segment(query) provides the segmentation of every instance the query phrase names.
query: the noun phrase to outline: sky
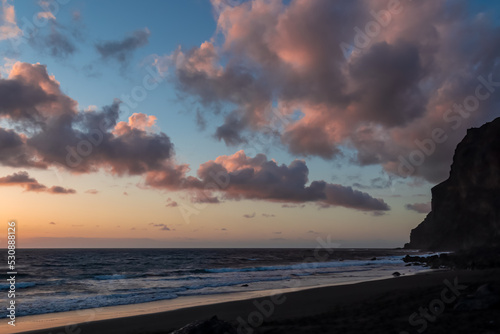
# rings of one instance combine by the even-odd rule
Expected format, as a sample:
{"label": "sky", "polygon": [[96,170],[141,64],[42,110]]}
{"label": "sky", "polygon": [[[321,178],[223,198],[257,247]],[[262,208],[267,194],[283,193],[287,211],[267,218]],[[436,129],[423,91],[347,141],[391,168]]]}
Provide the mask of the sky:
{"label": "sky", "polygon": [[329,240],[341,247],[400,247],[409,240],[409,231],[420,223],[431,209],[431,187],[447,178],[455,147],[470,129],[500,117],[500,51],[499,4],[492,1],[361,0],[357,1],[282,0],[90,1],[68,0],[0,1],[0,221],[16,220],[18,247],[316,247],[321,240]]}

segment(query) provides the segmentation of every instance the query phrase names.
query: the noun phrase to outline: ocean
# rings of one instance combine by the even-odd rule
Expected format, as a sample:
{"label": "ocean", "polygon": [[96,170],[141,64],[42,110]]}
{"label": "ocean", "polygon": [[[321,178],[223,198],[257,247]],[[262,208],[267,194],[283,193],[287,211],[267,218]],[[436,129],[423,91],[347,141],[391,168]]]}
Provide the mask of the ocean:
{"label": "ocean", "polygon": [[[427,268],[415,266],[406,267],[402,259],[410,251],[383,249],[334,249],[329,253],[325,250],[303,249],[18,249],[16,255],[17,274],[16,279],[16,316],[22,316],[110,306],[132,304],[190,296],[297,287],[309,287],[390,277],[395,270],[403,274],[412,274]],[[7,305],[7,267],[1,266],[0,305]]]}

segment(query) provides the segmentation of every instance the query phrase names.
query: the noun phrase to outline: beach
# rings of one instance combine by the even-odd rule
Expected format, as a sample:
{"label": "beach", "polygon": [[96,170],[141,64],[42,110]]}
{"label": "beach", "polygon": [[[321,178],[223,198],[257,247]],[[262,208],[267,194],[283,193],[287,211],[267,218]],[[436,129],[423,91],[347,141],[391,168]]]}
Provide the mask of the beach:
{"label": "beach", "polygon": [[[421,265],[407,266],[402,258],[409,252],[402,250],[365,249],[337,249],[323,252],[317,258],[313,249],[127,249],[34,249],[19,251],[23,261],[15,286],[19,299],[16,305],[16,317],[120,306],[164,301],[169,307],[176,308],[184,306],[183,302],[165,302],[169,300],[206,300],[208,295],[218,295],[214,301],[245,293],[241,299],[254,297],[253,292],[280,289],[314,287],[364,281],[389,277],[396,271],[408,275],[427,269]],[[7,303],[7,295],[0,295],[0,305]],[[9,289],[6,281],[0,285],[0,289]]]}
{"label": "beach", "polygon": [[[76,311],[18,318],[14,333],[94,333],[168,333],[196,320],[208,319],[215,315],[220,319],[230,322],[238,329],[238,333],[313,333],[326,332],[357,333],[398,333],[402,332],[415,333],[424,326],[422,319],[417,325],[409,323],[409,317],[420,308],[427,308],[431,305],[445,305],[437,315],[428,314],[430,320],[425,322],[425,333],[497,333],[499,326],[497,318],[498,302],[488,305],[487,309],[470,310],[455,306],[472,298],[478,287],[489,283],[497,297],[500,282],[500,270],[479,270],[475,271],[436,271],[352,284],[303,289],[287,292],[283,290],[250,292],[247,296],[240,294],[197,296],[174,309],[157,311],[163,307],[169,308],[168,303],[179,303],[179,300],[154,302],[142,304],[102,308],[94,312],[93,321],[82,321],[82,316],[89,317],[92,313],[80,311],[79,318]],[[7,330],[6,321],[2,319],[1,332]],[[235,300],[220,302],[229,296]]]}

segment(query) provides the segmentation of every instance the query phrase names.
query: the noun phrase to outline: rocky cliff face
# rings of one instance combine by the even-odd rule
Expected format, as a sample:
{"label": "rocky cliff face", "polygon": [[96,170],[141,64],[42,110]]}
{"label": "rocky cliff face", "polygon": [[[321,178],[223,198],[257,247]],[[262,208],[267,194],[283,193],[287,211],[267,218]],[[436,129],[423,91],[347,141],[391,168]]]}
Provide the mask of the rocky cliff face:
{"label": "rocky cliff face", "polygon": [[421,224],[411,231],[410,241],[404,248],[439,250],[448,250],[467,249],[475,247],[496,246],[500,245],[500,117],[478,128],[469,129],[464,139],[458,145],[455,152],[449,178],[445,181],[432,188],[432,210]]}

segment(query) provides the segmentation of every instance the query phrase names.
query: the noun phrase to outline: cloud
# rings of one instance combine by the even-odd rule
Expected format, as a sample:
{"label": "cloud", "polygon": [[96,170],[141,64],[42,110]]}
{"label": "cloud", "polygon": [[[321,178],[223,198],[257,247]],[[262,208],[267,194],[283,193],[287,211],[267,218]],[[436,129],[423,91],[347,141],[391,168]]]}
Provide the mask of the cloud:
{"label": "cloud", "polygon": [[41,184],[35,179],[29,176],[29,174],[25,171],[21,171],[4,177],[0,177],[0,186],[17,186],[24,187],[25,191],[36,192],[46,192],[52,194],[73,194],[77,192],[73,189],[69,189],[58,186],[53,186],[49,188],[42,184]]}
{"label": "cloud", "polygon": [[[264,135],[269,127],[277,131],[282,144],[293,154],[299,156],[317,156],[331,160],[347,152],[355,151],[355,162],[360,165],[381,165],[388,173],[400,175],[400,157],[407,158],[416,150],[422,151],[422,141],[431,137],[433,129],[443,129],[448,139],[436,145],[422,163],[415,166],[414,175],[436,183],[447,177],[455,146],[464,136],[467,128],[478,126],[499,116],[500,95],[493,94],[480,102],[480,108],[473,112],[464,112],[453,106],[463,104],[466,96],[473,96],[479,84],[478,77],[490,78],[494,85],[500,80],[500,48],[498,43],[499,29],[491,12],[470,12],[466,1],[401,2],[402,12],[391,14],[389,23],[382,28],[371,14],[387,10],[387,1],[349,1],[340,6],[332,1],[270,1],[252,0],[243,2],[212,1],[217,22],[213,38],[190,50],[179,48],[172,53],[157,58],[164,72],[167,68],[174,74],[177,91],[202,103],[204,112],[225,113],[225,118],[215,131],[215,136],[229,145],[244,143],[251,135]],[[363,30],[371,21],[379,27],[379,33],[370,38],[366,33],[366,45],[360,45],[355,26]],[[357,47],[354,53],[344,52],[342,44]],[[276,114],[284,121],[281,127],[275,127]],[[299,110],[301,118],[292,117]],[[483,86],[481,92],[489,93]]]}
{"label": "cloud", "polygon": [[366,185],[358,183],[354,183],[353,186],[354,187],[361,189],[383,189],[390,188],[393,184],[392,177],[377,177],[370,180],[370,184]]}
{"label": "cloud", "polygon": [[51,56],[58,58],[65,58],[69,56],[74,54],[77,49],[75,44],[69,36],[62,32],[60,28],[59,29],[54,26],[48,34],[43,36],[39,35],[35,38],[30,41],[31,45],[36,47],[39,50],[44,50],[44,52],[48,52]]}
{"label": "cloud", "polygon": [[53,186],[49,188],[48,187],[47,192],[54,194],[73,194],[77,192],[73,189],[69,189],[58,186]]}
{"label": "cloud", "polygon": [[95,194],[94,195],[99,193],[99,191],[95,189],[90,189],[86,191],[84,192],[86,193],[91,194]]}
{"label": "cloud", "polygon": [[38,183],[39,182],[35,179],[29,176],[29,174],[25,171],[20,171],[22,172],[14,173],[14,174],[3,177],[0,178],[0,184],[9,185],[18,185],[34,183]]}
{"label": "cloud", "polygon": [[262,216],[268,218],[269,218],[276,217],[274,216],[276,215],[272,214],[263,213]]}
{"label": "cloud", "polygon": [[[88,172],[96,170],[101,167],[108,170],[114,174],[121,175],[125,174],[138,175],[148,170],[158,168],[165,159],[169,159],[173,152],[173,146],[169,138],[163,133],[152,133],[131,127],[122,129],[117,134],[115,125],[119,114],[119,102],[115,102],[112,106],[105,107],[102,111],[94,112],[87,112],[74,117],[68,117],[57,119],[46,127],[48,131],[44,131],[31,138],[28,142],[35,146],[38,152],[50,160],[69,165],[74,172]],[[40,145],[57,138],[65,143],[64,147],[47,147]],[[82,149],[83,144],[87,145]]]}
{"label": "cloud", "polygon": [[59,82],[56,81],[54,77],[47,72],[46,66],[39,64],[32,64],[17,62],[14,63],[7,79],[0,79],[0,93],[2,97],[0,104],[0,117],[4,117],[12,121],[19,121],[30,122],[30,125],[34,125],[41,126],[50,117],[67,115],[69,116],[77,114],[76,108],[77,102],[66,95],[61,91]]}
{"label": "cloud", "polygon": [[202,204],[204,203],[209,204],[216,204],[220,203],[220,199],[218,197],[214,196],[212,196],[207,193],[196,192],[191,198],[191,200],[193,203]]}
{"label": "cloud", "polygon": [[170,231],[171,229],[166,226],[168,225],[164,224],[158,224],[150,223],[149,225],[153,226],[154,227],[160,227],[159,231],[160,230],[165,231]]}
{"label": "cloud", "polygon": [[82,36],[81,31],[86,30],[79,20],[73,19],[71,26],[67,26],[60,23],[54,14],[58,12],[51,7],[50,3],[45,1],[38,2],[44,11],[36,13],[37,20],[40,24],[34,29],[30,30],[26,29],[26,33],[27,43],[38,52],[44,54],[48,54],[53,57],[63,59],[74,54],[77,51],[76,42],[82,40]]}
{"label": "cloud", "polygon": [[57,223],[53,222],[48,223],[51,225],[55,225]]}
{"label": "cloud", "polygon": [[97,51],[100,55],[103,60],[112,59],[118,62],[123,66],[127,65],[134,51],[139,48],[148,44],[149,40],[150,32],[147,28],[141,30],[137,30],[133,32],[128,36],[121,40],[115,41],[109,41],[96,43],[95,47]]}
{"label": "cloud", "polygon": [[7,117],[12,120],[31,120],[38,121],[44,116],[45,106],[49,106],[55,101],[56,97],[52,92],[48,92],[40,87],[27,82],[20,77],[14,77],[10,79],[0,79],[0,117]]}
{"label": "cloud", "polygon": [[371,211],[371,215],[375,217],[378,217],[383,216],[387,213],[386,212],[380,211],[373,211],[372,213]]}
{"label": "cloud", "polygon": [[[314,202],[323,207],[340,206],[366,211],[380,211],[389,210],[389,206],[381,199],[373,198],[369,194],[340,185],[319,181],[308,182],[309,171],[304,161],[296,160],[288,165],[281,165],[261,154],[249,158],[242,150],[230,156],[220,156],[199,166],[196,177],[188,175],[191,166],[175,162],[174,146],[169,137],[155,129],[156,116],[135,113],[126,121],[118,122],[121,102],[117,100],[99,110],[78,111],[76,102],[61,91],[59,82],[52,76],[48,74],[45,66],[17,62],[13,66],[8,79],[0,79],[0,84],[17,87],[5,101],[0,100],[5,106],[0,117],[6,120],[15,128],[20,127],[23,131],[19,133],[11,129],[0,128],[0,164],[7,166],[45,169],[51,166],[64,167],[74,174],[96,172],[100,170],[116,175],[140,175],[144,177],[143,186],[165,190],[188,191],[194,203],[218,203],[222,200],[260,200],[298,205],[308,202]],[[54,187],[44,190],[51,193],[73,193],[70,189]],[[31,184],[30,191],[41,191],[41,185]],[[214,174],[218,183],[228,183],[222,186],[214,183]]]}
{"label": "cloud", "polygon": [[252,158],[248,157],[243,151],[239,151],[231,156],[220,156],[216,159],[202,164],[197,171],[198,178],[185,175],[188,170],[188,166],[166,166],[162,171],[151,171],[146,173],[145,184],[151,187],[175,190],[184,189],[198,190],[197,195],[198,200],[204,196],[212,201],[213,196],[205,190],[200,196],[200,192],[211,185],[215,186],[214,179],[223,186],[213,189],[220,192],[222,198],[229,200],[237,200],[246,199],[293,203],[315,202],[324,207],[339,206],[367,211],[381,211],[390,210],[389,206],[381,199],[373,198],[369,194],[337,184],[332,184],[321,181],[313,181],[308,186],[308,168],[303,160],[295,160],[289,165],[278,165],[274,160],[267,160],[266,155],[260,154]]}
{"label": "cloud", "polygon": [[199,129],[203,131],[204,130],[205,130],[207,125],[207,121],[206,120],[202,114],[199,109],[196,112],[196,122]]}
{"label": "cloud", "polygon": [[164,206],[169,207],[177,207],[178,205],[178,203],[170,198],[168,198],[166,202],[166,205]]}
{"label": "cloud", "polygon": [[408,210],[410,210],[414,211],[418,213],[425,214],[429,213],[431,210],[431,202],[426,202],[428,203],[422,203],[406,204],[405,207]]}
{"label": "cloud", "polygon": [[83,112],[76,110],[77,102],[60,91],[60,85],[53,76],[49,75],[45,66],[38,64],[34,65],[16,62],[7,79],[0,79],[0,117],[23,129],[26,134],[20,134],[13,130],[0,128],[0,163],[8,166],[46,168],[53,164],[67,166],[73,173],[86,173],[96,171],[101,168],[117,175],[129,174],[138,175],[152,169],[158,169],[173,156],[173,145],[168,136],[161,132],[157,133],[152,129],[156,117],[143,114],[135,114],[130,117],[128,122],[118,122],[121,101],[115,100],[112,105],[96,110]]}
{"label": "cloud", "polygon": [[53,13],[49,11],[44,11],[46,12],[41,12],[37,13],[37,18],[39,19],[52,20],[56,20],[56,18],[53,14]]}
{"label": "cloud", "polygon": [[115,127],[113,133],[120,136],[132,131],[132,129],[137,129],[141,131],[148,132],[152,132],[156,122],[157,118],[152,115],[148,115],[141,113],[134,113],[128,118],[128,122],[118,122]]}
{"label": "cloud", "polygon": [[0,0],[0,41],[20,36],[22,33],[21,29],[17,26],[14,7],[9,0]]}
{"label": "cloud", "polygon": [[302,208],[306,206],[303,204],[299,205],[295,204],[284,204],[280,207],[285,208]]}
{"label": "cloud", "polygon": [[15,58],[3,57],[3,65],[0,65],[0,79],[3,75],[4,77],[8,76],[11,71],[13,66],[17,61]]}
{"label": "cloud", "polygon": [[218,127],[215,133],[215,137],[220,140],[224,140],[227,145],[233,145],[235,146],[239,144],[245,143],[247,141],[240,135],[245,126],[243,122],[237,118],[234,114],[230,114],[230,115],[226,117],[224,124]]}
{"label": "cloud", "polygon": [[255,217],[255,212],[251,214],[244,214],[243,216],[244,218],[248,218],[250,219]]}

